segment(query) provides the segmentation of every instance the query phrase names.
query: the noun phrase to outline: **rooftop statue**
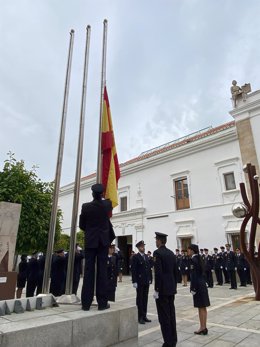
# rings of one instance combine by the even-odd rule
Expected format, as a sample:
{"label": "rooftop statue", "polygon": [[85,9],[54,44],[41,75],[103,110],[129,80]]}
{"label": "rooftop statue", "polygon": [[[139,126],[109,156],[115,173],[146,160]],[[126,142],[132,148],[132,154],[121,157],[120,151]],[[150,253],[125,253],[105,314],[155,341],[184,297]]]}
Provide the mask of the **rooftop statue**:
{"label": "rooftop statue", "polygon": [[236,107],[237,105],[237,100],[241,98],[244,100],[242,101],[246,101],[247,95],[250,91],[251,93],[251,87],[250,83],[247,83],[240,87],[237,85],[237,81],[233,79],[231,89],[230,87],[233,102],[233,106]]}

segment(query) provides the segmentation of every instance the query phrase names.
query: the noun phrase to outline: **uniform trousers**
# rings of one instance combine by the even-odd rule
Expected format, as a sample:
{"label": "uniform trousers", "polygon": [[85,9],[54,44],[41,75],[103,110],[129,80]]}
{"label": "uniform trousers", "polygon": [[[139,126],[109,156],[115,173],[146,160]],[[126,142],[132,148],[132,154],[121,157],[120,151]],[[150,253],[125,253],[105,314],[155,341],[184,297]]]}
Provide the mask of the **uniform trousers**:
{"label": "uniform trousers", "polygon": [[[81,295],[82,307],[89,309],[93,300],[94,295],[95,273],[96,273],[96,298],[98,303],[98,307],[102,308],[106,307],[108,299],[107,296],[107,264],[108,246],[101,246],[100,244],[98,248],[87,248],[85,256],[85,264],[83,284],[82,291]],[[95,263],[96,265],[96,272],[95,270]]]}
{"label": "uniform trousers", "polygon": [[166,346],[175,346],[177,342],[176,319],[174,301],[175,297],[174,295],[170,296],[166,296],[158,294],[160,298],[156,299],[156,303],[158,315],[158,319],[160,324],[165,347]]}
{"label": "uniform trousers", "polygon": [[138,320],[146,318],[147,314],[148,292],[149,294],[149,284],[147,285],[140,285],[138,284],[136,291],[137,296],[136,297],[136,303],[138,310]]}
{"label": "uniform trousers", "polygon": [[231,284],[231,288],[236,289],[237,287],[236,275],[235,270],[228,270],[228,274],[230,279]]}
{"label": "uniform trousers", "polygon": [[216,276],[217,280],[217,283],[221,285],[223,285],[223,279],[222,270],[220,268],[216,268],[215,271]]}
{"label": "uniform trousers", "polygon": [[245,268],[241,268],[239,269],[238,267],[237,271],[239,276],[241,286],[246,286],[247,283],[246,272],[244,269]]}
{"label": "uniform trousers", "polygon": [[225,280],[225,283],[230,283],[230,277],[228,271],[224,268],[223,267],[223,272]]}
{"label": "uniform trousers", "polygon": [[34,281],[29,280],[28,282],[27,280],[26,293],[26,297],[33,297],[35,292],[35,290],[37,286],[37,280],[32,280]]}

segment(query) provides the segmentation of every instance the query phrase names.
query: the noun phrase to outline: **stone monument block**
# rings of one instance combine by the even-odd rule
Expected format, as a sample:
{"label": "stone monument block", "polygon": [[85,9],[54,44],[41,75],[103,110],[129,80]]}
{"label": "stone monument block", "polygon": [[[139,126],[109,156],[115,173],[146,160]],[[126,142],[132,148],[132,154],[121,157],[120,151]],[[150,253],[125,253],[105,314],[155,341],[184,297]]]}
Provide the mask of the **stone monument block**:
{"label": "stone monument block", "polygon": [[21,210],[21,205],[13,203],[5,202],[0,202],[0,271],[7,272],[12,271],[13,267],[13,263],[16,245],[17,234],[18,230]]}
{"label": "stone monument block", "polygon": [[16,285],[16,272],[12,272],[15,252],[16,245],[17,235],[19,224],[21,209],[21,205],[7,202],[0,202],[0,300],[10,299],[14,298]]}

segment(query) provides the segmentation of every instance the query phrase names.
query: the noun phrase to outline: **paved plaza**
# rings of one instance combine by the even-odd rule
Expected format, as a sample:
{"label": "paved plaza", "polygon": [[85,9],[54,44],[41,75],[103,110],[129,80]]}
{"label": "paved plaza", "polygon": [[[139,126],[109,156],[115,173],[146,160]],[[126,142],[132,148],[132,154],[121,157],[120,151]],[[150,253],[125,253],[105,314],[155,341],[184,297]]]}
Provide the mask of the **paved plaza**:
{"label": "paved plaza", "polygon": [[[184,287],[178,283],[178,292],[175,301],[177,321],[178,343],[178,347],[201,347],[199,346],[230,347],[236,346],[243,347],[249,347],[260,346],[260,301],[253,301],[253,290],[252,286],[240,287],[236,290],[229,290],[229,285],[227,284],[222,287],[216,286],[209,290],[211,305],[208,309],[208,326],[209,332],[208,336],[202,336],[194,335],[194,331],[198,329],[199,325],[197,309],[193,308],[192,296],[189,291],[189,287]],[[157,316],[155,303],[153,297],[153,285],[150,288],[148,316],[153,322],[143,325],[139,325],[139,335],[138,344],[131,343],[121,345],[127,347],[143,346],[156,347],[162,346],[163,342]],[[130,281],[130,277],[124,277],[123,282],[118,284],[117,294],[116,298],[118,303],[135,304],[135,291]]]}
{"label": "paved plaza", "polygon": [[[193,308],[192,296],[189,291],[189,287],[184,287],[178,283],[178,292],[175,301],[177,321],[178,343],[178,347],[198,347],[202,346],[229,347],[235,346],[248,347],[260,346],[260,301],[254,301],[254,295],[252,286],[240,287],[236,290],[229,290],[229,285],[227,284],[222,287],[216,286],[209,290],[211,305],[208,309],[208,324],[209,334],[205,336],[194,335],[194,331],[198,329],[199,323],[197,309]],[[153,321],[144,325],[138,325],[139,331],[138,341],[130,341],[115,345],[113,347],[137,347],[142,346],[157,347],[161,347],[163,342],[157,316],[156,308],[153,296],[153,287],[151,285],[148,304],[148,317]],[[62,305],[58,308],[48,308],[42,311],[27,312],[21,315],[14,314],[0,318],[0,325],[4,324],[7,331],[7,324],[14,322],[24,328],[26,325],[24,320],[37,319],[45,320],[56,322],[59,318],[52,318],[57,314],[65,316],[71,311],[75,317],[81,317],[94,314],[97,308],[93,308],[92,312],[83,312],[79,304],[70,306]],[[116,298],[116,304],[112,305],[113,309],[127,307],[135,305],[135,290],[132,286],[131,280],[129,276],[125,276],[122,283],[118,283]],[[90,327],[88,322],[86,329],[86,339],[89,335],[104,333],[96,328]],[[78,293],[80,294],[82,283],[82,278],[80,284]],[[106,334],[113,333],[108,330]],[[64,345],[69,341],[63,341]],[[127,325],[125,321],[122,326]],[[67,336],[64,334],[64,340]]]}

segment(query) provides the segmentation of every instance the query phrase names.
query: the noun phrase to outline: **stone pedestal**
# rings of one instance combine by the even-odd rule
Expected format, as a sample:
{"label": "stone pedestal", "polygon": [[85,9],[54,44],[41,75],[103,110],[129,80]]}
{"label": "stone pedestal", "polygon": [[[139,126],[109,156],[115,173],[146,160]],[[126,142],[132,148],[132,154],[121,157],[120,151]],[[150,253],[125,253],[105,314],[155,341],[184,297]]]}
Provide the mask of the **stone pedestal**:
{"label": "stone pedestal", "polygon": [[15,293],[17,277],[17,273],[15,272],[0,272],[0,300],[7,300],[12,299],[15,297]]}
{"label": "stone pedestal", "polygon": [[117,345],[124,345],[125,342],[138,339],[138,327],[136,306],[125,306],[114,303],[109,310],[101,311],[95,309],[88,311],[82,311],[80,305],[61,305],[56,308],[47,308],[44,310],[29,312],[1,317],[0,322],[0,343],[1,347],[36,347],[99,347],[103,347]]}

